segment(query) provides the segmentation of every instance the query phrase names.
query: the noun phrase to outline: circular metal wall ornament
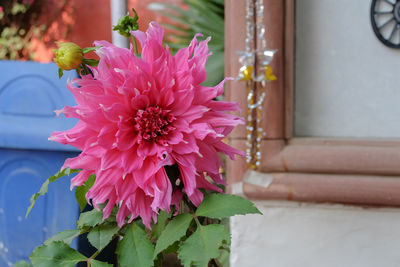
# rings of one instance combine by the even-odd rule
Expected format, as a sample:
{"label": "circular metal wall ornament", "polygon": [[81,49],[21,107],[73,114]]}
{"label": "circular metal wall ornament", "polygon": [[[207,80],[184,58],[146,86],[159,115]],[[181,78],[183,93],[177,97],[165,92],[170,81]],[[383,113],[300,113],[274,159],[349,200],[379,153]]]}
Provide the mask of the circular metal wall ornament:
{"label": "circular metal wall ornament", "polygon": [[400,48],[400,0],[372,0],[370,12],[370,16],[372,27],[377,37],[382,43],[391,48]]}

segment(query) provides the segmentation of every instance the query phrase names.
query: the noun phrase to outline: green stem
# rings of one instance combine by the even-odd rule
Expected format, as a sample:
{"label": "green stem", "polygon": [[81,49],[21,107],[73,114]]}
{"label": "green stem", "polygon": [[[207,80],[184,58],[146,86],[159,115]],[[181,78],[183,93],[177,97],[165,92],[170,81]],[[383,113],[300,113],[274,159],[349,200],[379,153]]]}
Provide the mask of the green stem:
{"label": "green stem", "polygon": [[[88,257],[88,260],[95,259],[98,254],[99,254],[108,246],[104,246],[101,250],[97,250],[89,259]],[[111,243],[113,240],[112,238]]]}
{"label": "green stem", "polygon": [[103,249],[99,250],[98,250],[88,259],[95,259],[96,256],[100,253],[101,253],[101,252]]}
{"label": "green stem", "polygon": [[136,38],[132,36],[134,51],[134,52],[137,56],[138,53],[138,50]]}
{"label": "green stem", "polygon": [[193,216],[196,223],[200,228],[202,226],[199,220],[198,221],[198,217],[195,215]]}

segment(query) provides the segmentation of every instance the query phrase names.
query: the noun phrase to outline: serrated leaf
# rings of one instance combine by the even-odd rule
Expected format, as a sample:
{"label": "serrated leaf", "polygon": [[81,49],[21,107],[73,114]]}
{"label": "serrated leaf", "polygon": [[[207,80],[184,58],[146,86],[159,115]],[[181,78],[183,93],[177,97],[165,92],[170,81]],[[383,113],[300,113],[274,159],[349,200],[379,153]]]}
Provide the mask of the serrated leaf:
{"label": "serrated leaf", "polygon": [[75,196],[78,203],[80,207],[80,211],[82,212],[86,206],[87,202],[86,198],[85,197],[86,194],[93,185],[95,181],[96,176],[95,174],[91,174],[84,184],[78,187],[76,187],[75,192]]}
{"label": "serrated leaf", "polygon": [[127,230],[122,240],[118,244],[116,252],[118,255],[118,262],[121,267],[129,267],[133,266],[138,267],[153,267],[153,257],[154,249],[153,245],[148,238],[147,233],[136,224],[132,222],[132,224],[128,226]]}
{"label": "serrated leaf", "polygon": [[180,242],[178,241],[175,242],[171,245],[167,247],[169,248],[164,249],[162,254],[160,254],[158,255],[167,254],[176,253],[179,248]]}
{"label": "serrated leaf", "polygon": [[77,222],[77,227],[80,229],[82,229],[86,227],[93,227],[101,223],[102,223],[103,214],[102,211],[100,211],[93,209],[93,210],[82,213],[81,213],[79,218]]}
{"label": "serrated leaf", "polygon": [[97,50],[99,48],[101,48],[101,46],[98,46],[94,47],[86,47],[82,49],[84,54]]}
{"label": "serrated leaf", "polygon": [[90,230],[87,236],[87,237],[89,241],[97,250],[101,250],[110,243],[113,238],[118,232],[120,229],[117,225],[109,224],[104,224],[97,226]]}
{"label": "serrated leaf", "polygon": [[81,170],[66,168],[61,170],[55,174],[49,177],[42,185],[38,193],[33,194],[31,198],[30,199],[30,203],[31,203],[27,210],[25,218],[26,217],[27,219],[27,217],[34,206],[38,197],[41,196],[45,195],[48,191],[48,187],[50,183],[54,182],[60,178],[64,176],[69,175],[73,173],[79,172]]}
{"label": "serrated leaf", "polygon": [[230,242],[230,234],[226,231],[224,226],[215,224],[204,226],[199,225],[196,231],[187,239],[182,243],[178,251],[178,257],[182,263],[185,267],[189,267],[193,264],[197,266],[203,267],[207,267],[210,259],[218,258],[219,254],[219,248],[223,243],[224,241],[228,243]]}
{"label": "serrated leaf", "polygon": [[151,227],[152,231],[151,232],[151,238],[158,238],[161,234],[165,227],[166,222],[169,216],[167,212],[165,211],[160,211],[160,212],[157,217],[157,222],[156,224],[152,224]]}
{"label": "serrated leaf", "polygon": [[180,214],[171,220],[168,224],[165,229],[161,234],[157,242],[154,253],[154,258],[162,251],[167,248],[171,245],[176,241],[178,241],[181,237],[185,235],[188,228],[190,224],[194,217],[190,214]]}
{"label": "serrated leaf", "polygon": [[91,260],[91,267],[113,267],[113,265],[106,262],[104,262],[96,260]]}
{"label": "serrated leaf", "polygon": [[86,257],[70,247],[70,246],[61,241],[56,241],[49,244],[50,245],[45,245],[35,248],[33,252],[30,257],[30,259],[34,267],[55,267],[53,266],[62,267],[73,267],[79,262],[86,261],[87,259]]}
{"label": "serrated leaf", "polygon": [[62,232],[60,232],[56,235],[50,238],[44,242],[45,245],[49,245],[51,242],[58,241],[62,241],[67,244],[70,245],[73,239],[82,234],[81,230],[66,230]]}
{"label": "serrated leaf", "polygon": [[254,213],[262,214],[255,206],[252,202],[239,196],[235,195],[216,193],[218,194],[212,194],[205,196],[203,201],[196,211],[196,216],[202,216],[219,219],[225,218],[236,215],[243,215],[247,214]]}
{"label": "serrated leaf", "polygon": [[222,266],[229,266],[230,252],[224,249],[223,250],[222,249],[218,258],[218,262],[220,262]]}

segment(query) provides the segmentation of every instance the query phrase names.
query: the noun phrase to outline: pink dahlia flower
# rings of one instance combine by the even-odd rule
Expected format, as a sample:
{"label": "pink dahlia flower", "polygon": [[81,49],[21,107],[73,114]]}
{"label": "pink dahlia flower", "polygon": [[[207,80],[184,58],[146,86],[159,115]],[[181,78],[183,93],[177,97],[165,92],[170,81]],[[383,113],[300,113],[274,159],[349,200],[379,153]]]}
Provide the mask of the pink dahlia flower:
{"label": "pink dahlia flower", "polygon": [[[160,210],[169,210],[171,205],[176,205],[182,200],[182,193],[186,194],[192,203],[198,207],[204,197],[199,188],[221,191],[215,184],[225,184],[220,172],[221,161],[217,152],[225,153],[233,159],[234,155],[243,153],[227,145],[222,141],[243,119],[225,112],[239,109],[239,104],[212,100],[223,93],[223,81],[215,87],[205,87],[200,84],[206,79],[205,64],[209,55],[208,44],[209,39],[198,43],[196,36],[188,47],[180,50],[173,57],[167,48],[162,47],[163,30],[157,23],[151,23],[146,33],[139,31],[132,32],[142,45],[142,58],[136,57],[132,50],[117,47],[105,41],[94,42],[96,46],[102,46],[97,52],[100,58],[99,66],[92,68],[94,76],[87,75],[68,84],[68,88],[74,96],[78,105],[73,107],[67,106],[57,112],[69,117],[78,118],[79,121],[74,128],[63,132],[54,132],[49,139],[65,144],[72,145],[82,150],[79,156],[66,160],[64,166],[83,170],[71,180],[71,187],[82,185],[91,174],[96,174],[96,181],[85,197],[97,208],[99,204],[107,203],[103,211],[105,219],[109,216],[113,207],[118,205],[117,221],[121,227],[127,218],[131,221],[140,215],[146,227],[150,227],[151,219],[155,221]],[[174,178],[173,171],[180,176]]]}

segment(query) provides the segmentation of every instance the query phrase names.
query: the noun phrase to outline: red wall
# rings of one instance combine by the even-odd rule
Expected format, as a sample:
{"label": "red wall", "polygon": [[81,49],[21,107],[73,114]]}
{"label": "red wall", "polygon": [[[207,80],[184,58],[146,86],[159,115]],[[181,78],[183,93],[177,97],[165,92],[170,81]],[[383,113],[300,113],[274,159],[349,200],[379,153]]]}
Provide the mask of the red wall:
{"label": "red wall", "polygon": [[[52,49],[56,48],[54,41],[71,41],[76,43],[82,47],[91,46],[94,40],[106,40],[111,41],[111,25],[110,0],[70,0],[70,4],[62,13],[58,20],[53,23],[47,35],[40,39],[33,40],[32,45],[32,49],[35,53],[35,61],[48,62],[53,59]],[[139,16],[139,24],[141,30],[146,30],[149,22],[154,20],[159,22],[162,18],[160,15],[147,9],[148,4],[155,1],[147,0],[128,0],[128,9],[135,8]],[[158,1],[172,4],[177,4],[181,2],[180,0],[160,0]],[[49,14],[55,6],[48,6]]]}

